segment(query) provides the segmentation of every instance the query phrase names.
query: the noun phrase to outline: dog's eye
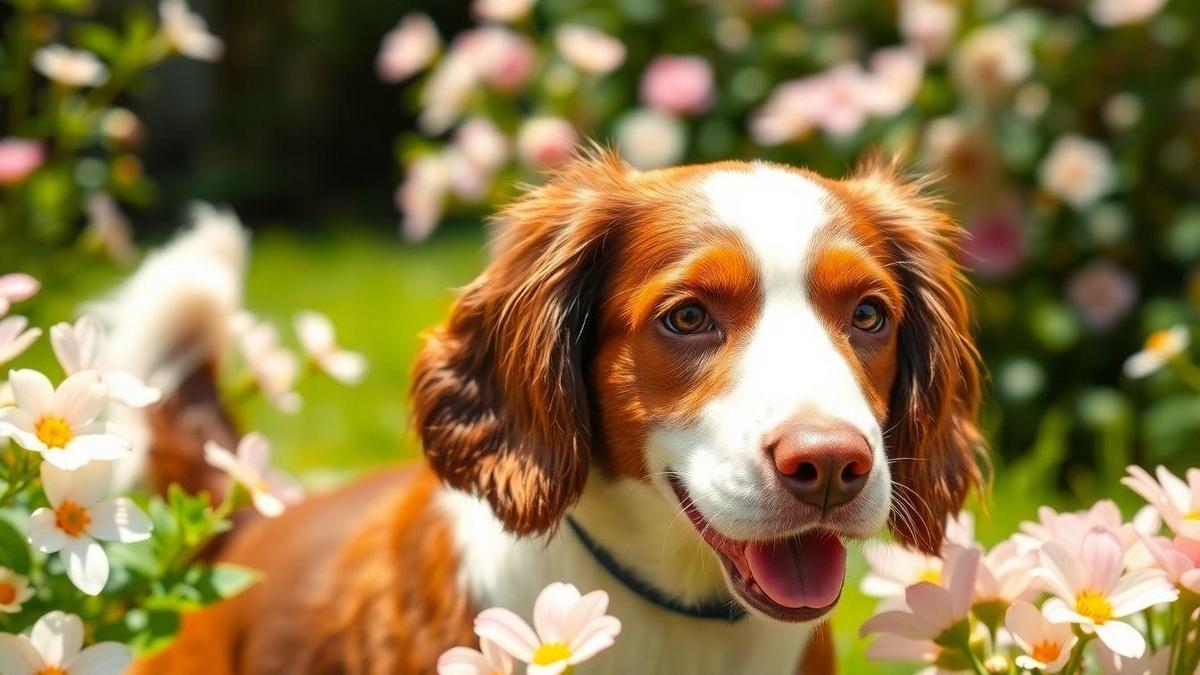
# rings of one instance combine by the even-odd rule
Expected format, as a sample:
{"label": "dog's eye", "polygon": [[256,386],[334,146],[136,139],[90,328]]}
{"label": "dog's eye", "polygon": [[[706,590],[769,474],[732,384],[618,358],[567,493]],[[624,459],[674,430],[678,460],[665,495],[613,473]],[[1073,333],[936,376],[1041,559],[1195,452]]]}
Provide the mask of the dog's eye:
{"label": "dog's eye", "polygon": [[701,305],[694,303],[689,303],[680,306],[667,313],[663,318],[664,326],[673,333],[681,335],[689,335],[699,333],[711,329],[713,325],[708,313]]}
{"label": "dog's eye", "polygon": [[882,308],[874,301],[865,301],[857,305],[853,313],[851,321],[854,327],[865,332],[874,333],[879,332],[884,326],[886,322],[886,317]]}

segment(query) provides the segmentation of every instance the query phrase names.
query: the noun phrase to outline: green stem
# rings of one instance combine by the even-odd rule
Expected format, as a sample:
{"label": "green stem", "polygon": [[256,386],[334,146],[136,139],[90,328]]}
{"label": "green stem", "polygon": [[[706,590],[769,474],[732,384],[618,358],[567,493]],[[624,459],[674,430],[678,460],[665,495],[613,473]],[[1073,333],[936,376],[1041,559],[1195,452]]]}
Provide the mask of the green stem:
{"label": "green stem", "polygon": [[1153,652],[1158,650],[1157,641],[1155,638],[1153,615],[1149,607],[1143,611],[1143,615],[1146,621],[1146,637],[1149,651]]}
{"label": "green stem", "polygon": [[1181,355],[1170,362],[1176,373],[1184,383],[1195,391],[1200,392],[1200,367],[1193,363],[1187,355]]}
{"label": "green stem", "polygon": [[1079,637],[1078,641],[1072,654],[1064,669],[1060,671],[1062,675],[1073,675],[1083,673],[1082,668],[1083,660],[1087,644],[1095,637],[1094,633],[1081,633],[1077,628],[1076,632]]}

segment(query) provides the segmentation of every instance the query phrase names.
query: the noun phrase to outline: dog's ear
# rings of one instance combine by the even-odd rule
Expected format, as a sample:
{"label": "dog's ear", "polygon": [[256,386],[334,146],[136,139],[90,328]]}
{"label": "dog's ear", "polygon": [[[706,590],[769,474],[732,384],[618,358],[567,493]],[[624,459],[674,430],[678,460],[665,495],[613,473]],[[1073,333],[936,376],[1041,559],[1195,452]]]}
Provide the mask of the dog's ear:
{"label": "dog's ear", "polygon": [[904,313],[898,333],[898,368],[889,408],[889,452],[897,493],[890,521],[893,532],[904,542],[932,555],[941,547],[947,517],[958,512],[969,490],[981,483],[981,464],[986,464],[985,450],[977,425],[980,390],[979,358],[971,334],[969,303],[965,293],[967,285],[956,257],[961,229],[944,211],[942,202],[928,194],[926,184],[904,178],[895,163],[873,160],[846,184],[860,203],[868,204],[869,216],[886,237],[904,293]]}
{"label": "dog's ear", "polygon": [[523,535],[550,531],[580,495],[586,480],[593,439],[587,390],[584,377],[596,299],[604,272],[604,242],[621,215],[616,205],[630,170],[612,155],[599,151],[571,162],[544,186],[528,193],[503,210],[495,220],[494,258],[481,275],[462,291],[445,324],[432,332],[416,363],[412,388],[415,421],[429,462],[446,484],[485,498],[508,530]]}

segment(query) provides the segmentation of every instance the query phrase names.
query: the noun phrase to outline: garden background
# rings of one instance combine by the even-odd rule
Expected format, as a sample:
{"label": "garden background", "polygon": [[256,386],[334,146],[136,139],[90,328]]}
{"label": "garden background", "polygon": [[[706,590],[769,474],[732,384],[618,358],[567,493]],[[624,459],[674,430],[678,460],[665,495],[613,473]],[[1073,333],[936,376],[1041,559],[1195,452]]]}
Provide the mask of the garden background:
{"label": "garden background", "polygon": [[[833,0],[542,0],[526,11],[520,2],[453,3],[430,0],[213,0],[191,3],[225,44],[218,61],[170,59],[131,76],[114,100],[137,124],[124,136],[86,126],[64,153],[73,118],[51,88],[21,79],[31,47],[56,41],[118,54],[157,7],[137,0],[12,0],[0,8],[4,27],[0,89],[9,136],[42,139],[50,151],[36,173],[5,184],[0,272],[25,271],[43,279],[44,291],[22,310],[36,326],[61,321],[131,269],[139,253],[170,237],[192,199],[230,205],[255,232],[246,305],[285,325],[296,311],[315,307],[334,318],[341,343],[365,354],[371,366],[355,389],[309,379],[300,390],[308,404],[294,417],[256,403],[246,416],[275,443],[282,464],[313,486],[329,485],[370,467],[411,460],[420,452],[407,425],[407,381],[421,330],[441,319],[454,290],[478,272],[485,257],[484,215],[585,137],[613,144],[637,165],[757,157],[805,165],[838,176],[875,148],[902,153],[914,166],[944,174],[940,188],[972,234],[963,258],[974,282],[979,343],[989,375],[984,418],[995,464],[992,492],[980,507],[980,540],[993,543],[1044,504],[1074,507],[1112,496],[1131,514],[1136,497],[1116,483],[1127,464],[1194,466],[1200,445],[1200,398],[1186,383],[1195,373],[1183,366],[1133,380],[1122,366],[1154,330],[1195,323],[1200,298],[1200,5],[1182,0],[903,1]],[[864,644],[855,633],[875,604],[852,588],[864,565],[858,559],[834,623],[846,672],[859,672]],[[87,199],[99,191],[114,196],[135,237],[132,255],[101,237]],[[436,24],[437,51],[416,59],[427,26],[417,13]],[[46,119],[13,112],[22,90]],[[41,340],[31,362],[48,368],[53,356]],[[466,88],[452,80],[459,67],[474,67]],[[454,63],[482,53],[498,67]],[[569,32],[582,26],[604,34]]]}

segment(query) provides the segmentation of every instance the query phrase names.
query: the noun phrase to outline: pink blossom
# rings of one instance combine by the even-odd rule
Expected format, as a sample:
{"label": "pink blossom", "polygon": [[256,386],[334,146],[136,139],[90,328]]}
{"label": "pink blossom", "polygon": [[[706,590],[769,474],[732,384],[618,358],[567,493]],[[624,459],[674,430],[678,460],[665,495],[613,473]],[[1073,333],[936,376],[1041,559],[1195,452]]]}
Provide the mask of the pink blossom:
{"label": "pink blossom", "polygon": [[1016,272],[1024,261],[1026,255],[1023,228],[1020,212],[1012,208],[1005,208],[988,212],[971,219],[967,235],[962,244],[963,259],[967,266],[982,277],[991,278],[1005,278]]}
{"label": "pink blossom", "polygon": [[477,72],[493,88],[506,92],[512,91],[522,86],[532,74],[536,59],[536,49],[527,37],[501,26],[486,26],[467,32],[456,40],[454,48],[462,50],[472,61]]}
{"label": "pink blossom", "polygon": [[1178,477],[1162,466],[1156,468],[1157,480],[1139,466],[1129,466],[1127,476],[1120,481],[1142,497],[1159,512],[1166,523],[1177,535],[1200,541],[1200,468],[1190,468],[1186,474],[1186,482]]}
{"label": "pink blossom", "polygon": [[1061,671],[1069,659],[1077,640],[1069,623],[1052,623],[1035,607],[1029,602],[1019,601],[1010,606],[1006,613],[1005,625],[1016,643],[1024,653],[1016,658],[1016,665],[1027,670],[1042,670],[1053,673]]}
{"label": "pink blossom", "polygon": [[783,82],[771,94],[763,105],[751,115],[749,126],[750,134],[759,145],[774,146],[801,138],[806,135],[814,128],[817,112],[824,100],[824,80],[814,77]]}
{"label": "pink blossom", "polygon": [[888,633],[907,640],[924,641],[937,639],[957,624],[966,620],[971,606],[981,554],[976,548],[948,557],[946,573],[939,584],[924,580],[905,589],[905,598],[908,606],[906,610],[891,610],[875,615],[862,626],[860,634],[864,636],[874,633]]}
{"label": "pink blossom", "polygon": [[924,73],[924,59],[918,51],[909,47],[893,47],[878,50],[871,56],[870,71],[866,82],[865,105],[873,115],[884,117],[894,115],[902,111],[911,104],[920,87]]}
{"label": "pink blossom", "polygon": [[571,156],[578,141],[577,132],[567,120],[557,117],[545,116],[531,118],[525,121],[518,132],[517,149],[518,156],[525,165],[537,169],[552,168],[563,163]]}
{"label": "pink blossom", "polygon": [[468,160],[477,166],[488,171],[493,171],[509,160],[510,144],[508,139],[491,120],[483,117],[474,117],[461,124],[456,132],[456,143]]}
{"label": "pink blossom", "polygon": [[40,282],[30,275],[19,273],[0,274],[0,316],[6,314],[11,305],[28,299],[37,293],[40,288]]}
{"label": "pink blossom", "polygon": [[640,86],[640,95],[643,102],[650,107],[669,113],[683,115],[694,115],[702,113],[711,106],[714,94],[712,68],[705,59],[695,56],[659,56],[650,62],[642,76]]}
{"label": "pink blossom", "polygon": [[441,219],[450,182],[448,166],[441,154],[431,154],[421,156],[408,164],[405,179],[398,189],[396,195],[397,206],[403,215],[402,229],[405,239],[411,242],[418,242],[427,239]]}
{"label": "pink blossom", "polygon": [[900,32],[906,40],[919,46],[927,57],[935,58],[943,54],[953,38],[959,22],[959,7],[953,0],[901,0],[898,15]]}
{"label": "pink blossom", "polygon": [[624,62],[626,51],[624,44],[616,38],[590,27],[571,24],[559,28],[555,36],[555,44],[566,61],[580,70],[597,75],[604,75],[616,69]]}
{"label": "pink blossom", "polygon": [[867,102],[869,94],[870,81],[865,73],[857,63],[847,62],[828,71],[821,79],[823,100],[815,109],[815,124],[826,132],[835,136],[848,136],[857,132],[866,122],[868,118]]}
{"label": "pink blossom", "polygon": [[1166,572],[1172,582],[1196,594],[1200,594],[1200,540],[1177,537],[1174,540],[1160,537],[1153,537],[1139,533],[1140,540],[1156,566]]}
{"label": "pink blossom", "polygon": [[475,0],[472,4],[472,12],[481,19],[491,21],[507,22],[511,23],[520,20],[530,12],[536,0]]}
{"label": "pink blossom", "polygon": [[1095,332],[1105,332],[1127,315],[1136,303],[1139,293],[1137,281],[1130,273],[1108,261],[1099,261],[1090,264],[1072,274],[1067,284],[1066,293],[1067,297],[1083,319],[1088,328]]}
{"label": "pink blossom", "polygon": [[454,647],[442,654],[437,663],[438,675],[509,675],[513,672],[514,664],[512,657],[487,639],[480,639],[480,651],[464,647]]}
{"label": "pink blossom", "polygon": [[398,26],[384,36],[381,48],[376,59],[376,69],[378,76],[382,81],[392,83],[403,81],[427,67],[436,55],[440,42],[440,38],[435,25],[427,15],[419,13],[411,13],[402,18]]}
{"label": "pink blossom", "polygon": [[41,142],[17,138],[9,137],[0,140],[0,185],[15,185],[22,182],[42,165],[45,159],[44,149]]}

